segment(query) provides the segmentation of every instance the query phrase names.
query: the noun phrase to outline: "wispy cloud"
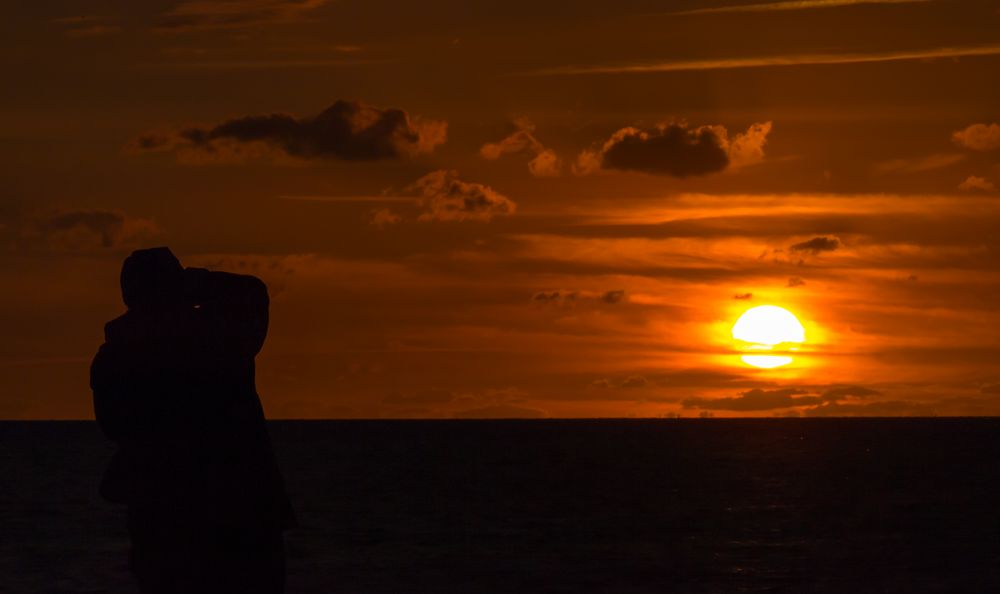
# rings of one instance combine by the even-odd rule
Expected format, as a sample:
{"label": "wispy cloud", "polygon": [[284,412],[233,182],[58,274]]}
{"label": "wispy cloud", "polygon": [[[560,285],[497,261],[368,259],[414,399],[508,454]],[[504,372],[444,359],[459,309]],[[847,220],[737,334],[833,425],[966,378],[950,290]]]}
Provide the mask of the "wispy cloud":
{"label": "wispy cloud", "polygon": [[221,0],[188,0],[181,3],[163,15],[155,30],[166,32],[174,32],[204,29],[224,29],[241,28],[279,23],[297,22],[304,19],[306,14],[327,4],[328,0],[245,0],[241,1]]}
{"label": "wispy cloud", "polygon": [[885,174],[890,173],[916,173],[946,168],[956,164],[964,160],[965,156],[961,154],[942,154],[929,155],[925,157],[909,159],[893,159],[875,164],[874,168],[877,173]]}
{"label": "wispy cloud", "polygon": [[885,4],[910,4],[927,3],[935,0],[801,0],[797,1],[776,2],[703,8],[676,12],[669,14],[680,15],[731,13],[766,12],[818,9],[862,5]]}
{"label": "wispy cloud", "polygon": [[794,66],[870,63],[1000,55],[1000,44],[958,47],[947,47],[904,51],[857,53],[814,53],[738,58],[694,60],[676,60],[610,65],[576,65],[542,69],[520,74],[530,76],[647,73]]}
{"label": "wispy cloud", "polygon": [[314,202],[355,203],[415,203],[418,199],[414,197],[374,195],[345,195],[341,196],[329,195],[281,195],[277,198],[284,200]]}

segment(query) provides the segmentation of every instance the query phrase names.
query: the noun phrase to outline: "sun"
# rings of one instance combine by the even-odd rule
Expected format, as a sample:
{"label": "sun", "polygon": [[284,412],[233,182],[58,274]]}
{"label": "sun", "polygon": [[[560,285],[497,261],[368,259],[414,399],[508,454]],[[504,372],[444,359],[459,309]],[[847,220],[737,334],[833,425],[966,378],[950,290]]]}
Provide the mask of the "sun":
{"label": "sun", "polygon": [[774,368],[783,366],[792,362],[792,357],[784,353],[796,351],[806,339],[803,325],[791,312],[781,307],[770,305],[764,305],[751,308],[742,314],[732,328],[732,335],[740,350],[750,352],[741,357],[744,363],[759,368]]}

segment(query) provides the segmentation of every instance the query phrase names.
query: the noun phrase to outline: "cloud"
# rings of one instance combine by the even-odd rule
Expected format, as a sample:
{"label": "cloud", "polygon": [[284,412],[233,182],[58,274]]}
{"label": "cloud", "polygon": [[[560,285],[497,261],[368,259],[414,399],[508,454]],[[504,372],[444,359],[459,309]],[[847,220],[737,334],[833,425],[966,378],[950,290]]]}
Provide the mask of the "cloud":
{"label": "cloud", "polygon": [[591,388],[602,389],[622,388],[629,389],[647,388],[650,384],[649,380],[643,376],[634,375],[625,377],[620,379],[608,378],[602,378],[595,380],[590,384]]}
{"label": "cloud", "polygon": [[725,127],[719,125],[691,128],[684,122],[657,125],[647,129],[629,127],[618,130],[597,149],[584,151],[578,158],[573,172],[583,175],[602,170],[636,171],[650,174],[683,177],[702,175],[719,172],[729,168],[738,168],[760,162],[764,157],[763,148],[772,127],[772,122],[754,123],[746,132],[738,134],[731,141]]}
{"label": "cloud", "polygon": [[849,398],[866,399],[881,394],[878,391],[860,386],[852,385],[842,385],[829,388],[822,393],[822,399],[829,402],[833,402],[843,400]]}
{"label": "cloud", "polygon": [[990,124],[973,124],[962,130],[952,133],[952,140],[957,144],[966,148],[979,151],[986,151],[1000,148],[1000,125],[994,123]]}
{"label": "cloud", "polygon": [[648,386],[649,384],[648,380],[642,376],[629,376],[622,381],[620,385],[623,388],[643,388]]}
{"label": "cloud", "polygon": [[943,47],[909,51],[895,51],[864,53],[800,54],[775,55],[744,58],[681,60],[612,65],[565,66],[538,70],[523,74],[531,76],[610,74],[633,74],[686,71],[695,71],[812,65],[824,65],[870,63],[1000,55],[1000,45],[981,45],[979,46]]}
{"label": "cloud", "polygon": [[419,221],[463,221],[467,220],[490,221],[493,217],[513,214],[517,208],[515,203],[491,188],[482,184],[465,182],[459,179],[456,171],[446,170],[438,170],[423,176],[406,190],[419,196],[419,202],[424,211],[419,217]]}
{"label": "cloud", "polygon": [[754,123],[743,133],[737,134],[730,143],[728,153],[730,161],[729,166],[731,170],[752,165],[762,162],[765,156],[763,150],[768,136],[772,129],[772,121],[760,123]]}
{"label": "cloud", "polygon": [[736,300],[751,300],[753,296],[753,293],[749,293],[737,294],[733,295],[733,299]]}
{"label": "cloud", "polygon": [[980,392],[985,395],[1000,395],[1000,383],[995,384],[990,384],[984,385],[980,388]]}
{"label": "cloud", "polygon": [[500,404],[502,405],[491,405],[455,413],[455,418],[470,419],[503,419],[526,418],[544,418],[548,416],[544,411],[526,407]]}
{"label": "cloud", "polygon": [[208,29],[241,28],[278,23],[286,23],[302,20],[307,13],[327,4],[329,0],[185,0],[169,11],[163,14],[155,29],[162,32],[182,32],[191,30]]}
{"label": "cloud", "polygon": [[92,26],[74,29],[67,32],[68,36],[81,38],[84,37],[99,37],[113,35],[120,33],[123,29],[119,26],[115,25],[92,25]]}
{"label": "cloud", "polygon": [[992,192],[996,190],[995,185],[990,181],[982,177],[972,175],[968,177],[956,187],[962,190],[971,191],[980,190],[978,191]]}
{"label": "cloud", "polygon": [[832,8],[876,4],[899,4],[926,3],[934,0],[793,0],[784,2],[775,2],[695,9],[670,13],[676,15],[686,15],[732,13],[772,12]]}
{"label": "cloud", "polygon": [[104,17],[91,15],[67,17],[54,19],[53,22],[65,27],[65,34],[70,37],[80,38],[93,37],[98,37],[116,34],[123,30],[120,26],[106,22],[108,20]]}
{"label": "cloud", "polygon": [[816,407],[804,411],[805,415],[811,417],[836,416],[871,416],[875,417],[890,416],[935,416],[937,411],[934,405],[929,403],[918,403],[900,400],[888,400],[886,401],[852,404],[845,404],[837,402],[828,402]]}
{"label": "cloud", "polygon": [[792,288],[806,285],[806,281],[799,277],[790,277],[787,282],[786,287]]}
{"label": "cloud", "polygon": [[818,396],[806,396],[807,392],[797,388],[783,388],[771,390],[765,390],[756,388],[742,393],[736,397],[731,397],[712,399],[698,397],[685,399],[681,402],[684,408],[699,408],[703,410],[721,410],[747,412],[754,411],[761,411],[807,405],[810,406],[819,404],[824,401]]}
{"label": "cloud", "polygon": [[71,251],[124,248],[137,246],[143,242],[159,235],[160,230],[157,224],[151,220],[129,216],[119,210],[79,209],[77,210],[65,210],[41,214],[30,217],[21,224],[20,242],[22,246],[48,249],[56,251]]}
{"label": "cloud", "polygon": [[517,130],[500,141],[483,145],[480,150],[480,155],[487,160],[496,160],[507,154],[528,154],[533,157],[528,163],[529,172],[535,177],[552,177],[560,175],[562,167],[562,163],[557,154],[543,145],[533,136],[534,126],[530,121],[522,119],[515,122]]}
{"label": "cloud", "polygon": [[875,164],[874,168],[875,172],[882,174],[899,173],[905,174],[910,173],[917,173],[946,168],[964,160],[966,156],[959,154],[935,154],[924,157],[912,159],[893,159]]}
{"label": "cloud", "polygon": [[578,293],[574,291],[555,291],[542,291],[535,293],[532,297],[532,302],[543,304],[551,304],[564,305],[574,303],[578,297]]}
{"label": "cloud", "polygon": [[301,118],[284,114],[275,114],[238,118],[210,127],[189,127],[173,133],[152,132],[141,135],[132,141],[129,148],[136,152],[177,151],[180,160],[193,163],[212,162],[237,162],[260,157],[288,157],[299,160],[330,159],[365,161],[403,158],[431,152],[446,139],[447,124],[441,121],[412,118],[402,109],[376,107],[359,101],[339,100],[315,117]]}
{"label": "cloud", "polygon": [[381,208],[375,209],[370,213],[370,224],[380,228],[398,223],[402,220],[400,216],[394,213],[389,208]]}
{"label": "cloud", "polygon": [[532,297],[532,301],[538,304],[571,307],[584,302],[614,305],[624,302],[627,297],[625,290],[612,290],[601,293],[586,291],[558,289],[560,290],[549,290],[536,292]]}
{"label": "cloud", "polygon": [[790,246],[790,251],[795,252],[807,252],[814,255],[817,255],[823,252],[831,252],[837,250],[842,244],[838,237],[831,237],[821,236],[802,242]]}

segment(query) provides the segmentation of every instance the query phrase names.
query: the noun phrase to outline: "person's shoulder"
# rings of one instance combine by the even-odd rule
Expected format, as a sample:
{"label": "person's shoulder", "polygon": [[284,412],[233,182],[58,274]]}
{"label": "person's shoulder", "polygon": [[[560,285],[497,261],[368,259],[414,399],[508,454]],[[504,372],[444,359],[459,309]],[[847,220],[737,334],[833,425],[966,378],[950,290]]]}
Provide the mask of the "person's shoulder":
{"label": "person's shoulder", "polygon": [[106,342],[112,342],[116,340],[120,340],[127,333],[132,323],[132,316],[128,311],[120,316],[109,321],[104,325],[105,339]]}

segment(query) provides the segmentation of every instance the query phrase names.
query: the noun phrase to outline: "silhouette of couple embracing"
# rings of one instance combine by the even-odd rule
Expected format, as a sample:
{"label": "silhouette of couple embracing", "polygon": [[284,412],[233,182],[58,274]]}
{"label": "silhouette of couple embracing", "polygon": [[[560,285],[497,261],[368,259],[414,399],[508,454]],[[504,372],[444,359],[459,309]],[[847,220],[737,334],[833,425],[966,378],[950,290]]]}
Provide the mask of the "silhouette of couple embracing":
{"label": "silhouette of couple embracing", "polygon": [[131,546],[130,565],[143,594],[273,594],[283,592],[285,576],[283,530],[295,522],[272,450],[255,384],[255,356],[263,345],[268,327],[269,300],[265,284],[255,277],[183,267],[167,247],[136,251],[125,260],[121,273],[121,289],[127,312],[105,325],[105,340],[92,363],[91,376],[95,413],[100,429],[119,446],[101,483],[101,493],[109,501],[126,504]]}

